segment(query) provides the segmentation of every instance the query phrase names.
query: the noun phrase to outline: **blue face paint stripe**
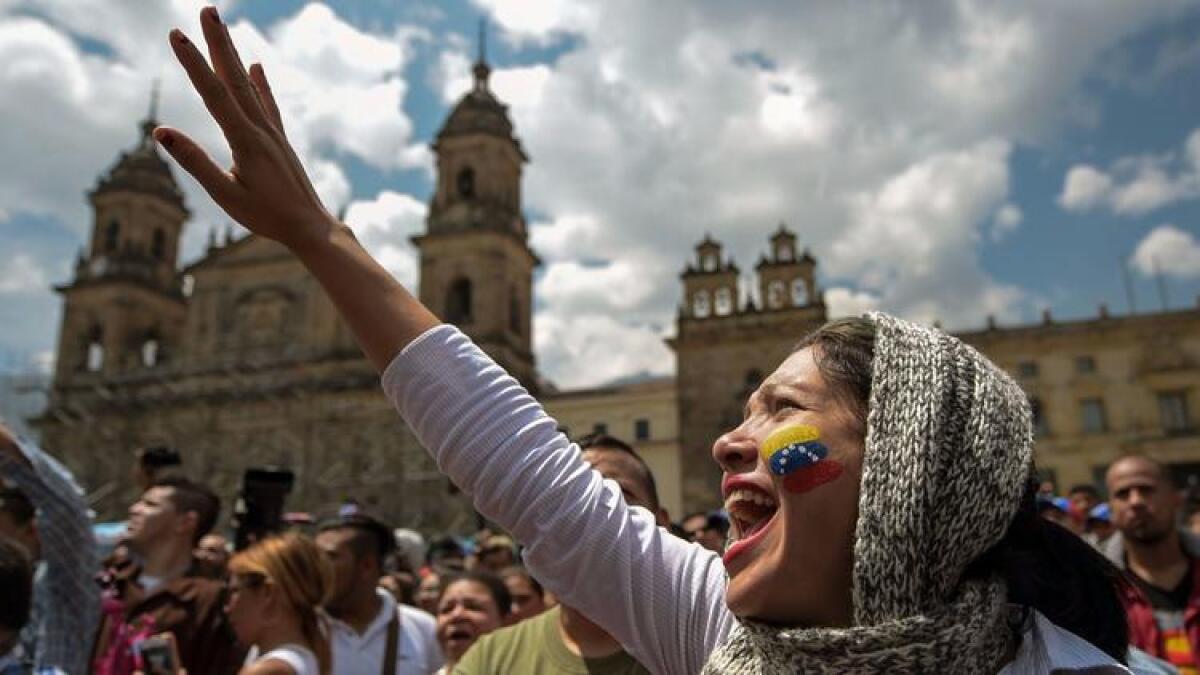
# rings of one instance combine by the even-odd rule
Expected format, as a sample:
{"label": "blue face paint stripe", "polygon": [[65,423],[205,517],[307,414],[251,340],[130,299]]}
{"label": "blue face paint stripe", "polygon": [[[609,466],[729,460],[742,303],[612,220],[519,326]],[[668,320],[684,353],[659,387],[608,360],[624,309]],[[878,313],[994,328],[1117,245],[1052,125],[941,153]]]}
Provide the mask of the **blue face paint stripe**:
{"label": "blue face paint stripe", "polygon": [[782,476],[825,459],[828,455],[828,449],[821,443],[814,441],[790,444],[773,453],[769,461],[769,469],[773,474]]}

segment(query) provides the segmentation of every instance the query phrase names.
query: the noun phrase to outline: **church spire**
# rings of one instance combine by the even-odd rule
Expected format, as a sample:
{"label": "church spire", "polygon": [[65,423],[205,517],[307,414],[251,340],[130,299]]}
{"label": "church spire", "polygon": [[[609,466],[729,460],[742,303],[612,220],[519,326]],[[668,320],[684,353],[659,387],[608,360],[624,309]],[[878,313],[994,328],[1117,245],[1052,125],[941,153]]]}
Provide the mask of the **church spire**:
{"label": "church spire", "polygon": [[153,81],[148,114],[141,124],[142,134],[142,144],[145,145],[152,143],[152,131],[159,125],[158,116],[158,109],[160,93],[160,87],[161,81],[157,78]]}
{"label": "church spire", "polygon": [[491,69],[486,58],[486,19],[482,18],[479,20],[478,43],[478,54],[476,63],[474,65],[473,71],[475,79],[475,87],[476,91],[483,91],[487,89]]}

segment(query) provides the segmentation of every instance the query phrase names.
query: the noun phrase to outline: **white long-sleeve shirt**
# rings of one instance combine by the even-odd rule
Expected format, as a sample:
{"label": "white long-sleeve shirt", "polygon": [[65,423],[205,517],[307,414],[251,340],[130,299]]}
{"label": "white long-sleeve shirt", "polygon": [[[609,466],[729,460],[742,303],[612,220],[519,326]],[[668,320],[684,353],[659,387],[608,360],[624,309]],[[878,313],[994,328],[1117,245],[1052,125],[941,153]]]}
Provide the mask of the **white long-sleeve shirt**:
{"label": "white long-sleeve shirt", "polygon": [[[727,638],[736,621],[725,605],[726,574],[718,555],[658,528],[650,511],[627,505],[618,486],[591,469],[534,398],[456,328],[443,324],[422,334],[391,361],[381,380],[386,394],[446,475],[474,500],[476,510],[512,532],[526,547],[525,560],[534,576],[566,604],[578,610],[618,639],[628,652],[655,674],[699,673],[711,652]],[[1093,672],[1128,673],[1088,642],[1052,624],[1039,614],[1015,658],[1000,675],[1096,668]]]}

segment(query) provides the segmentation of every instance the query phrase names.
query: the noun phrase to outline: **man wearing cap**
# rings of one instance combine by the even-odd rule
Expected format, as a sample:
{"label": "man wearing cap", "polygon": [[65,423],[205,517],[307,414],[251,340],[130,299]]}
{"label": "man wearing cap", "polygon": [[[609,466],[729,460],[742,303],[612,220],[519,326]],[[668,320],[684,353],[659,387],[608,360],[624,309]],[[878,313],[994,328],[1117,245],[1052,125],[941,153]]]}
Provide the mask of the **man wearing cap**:
{"label": "man wearing cap", "polygon": [[1098,548],[1102,548],[1104,544],[1113,534],[1115,530],[1111,520],[1111,509],[1109,504],[1102,502],[1091,508],[1087,515],[1085,540]]}
{"label": "man wearing cap", "polygon": [[378,587],[384,564],[395,544],[391,530],[380,522],[360,512],[346,513],[321,526],[315,541],[334,568],[333,592],[325,607],[331,618],[329,631],[332,650],[333,672],[339,675],[427,675],[441,667],[443,659],[435,636],[435,621],[429,614],[410,606],[398,604],[388,591]]}
{"label": "man wearing cap", "polygon": [[510,536],[497,534],[488,537],[484,542],[477,556],[477,564],[483,568],[497,575],[517,563],[516,552],[516,544]]}

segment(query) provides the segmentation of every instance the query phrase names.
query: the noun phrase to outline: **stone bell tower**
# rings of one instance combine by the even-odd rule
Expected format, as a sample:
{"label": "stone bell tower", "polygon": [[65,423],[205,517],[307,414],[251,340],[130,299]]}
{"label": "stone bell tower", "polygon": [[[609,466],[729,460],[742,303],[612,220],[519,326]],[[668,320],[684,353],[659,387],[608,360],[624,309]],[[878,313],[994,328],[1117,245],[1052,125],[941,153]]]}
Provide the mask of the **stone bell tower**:
{"label": "stone bell tower", "polygon": [[437,182],[429,207],[426,233],[413,238],[421,258],[419,292],[420,300],[443,320],[455,324],[529,389],[535,390],[537,381],[532,344],[532,305],[533,269],[541,262],[529,246],[521,202],[521,173],[528,159],[515,135],[506,107],[489,88],[490,67],[486,60],[483,33],[481,26],[479,56],[473,68],[474,85],[454,107],[432,145],[437,160]]}
{"label": "stone bell tower", "polygon": [[55,289],[64,297],[64,311],[60,330],[55,381],[56,388],[87,384],[134,370],[157,368],[172,358],[172,350],[179,346],[186,308],[177,261],[182,228],[189,215],[181,192],[166,161],[160,155],[150,134],[156,126],[156,100],[141,125],[141,136],[136,146],[121,155],[88,195],[94,213],[89,242],[77,258],[73,280]]}

